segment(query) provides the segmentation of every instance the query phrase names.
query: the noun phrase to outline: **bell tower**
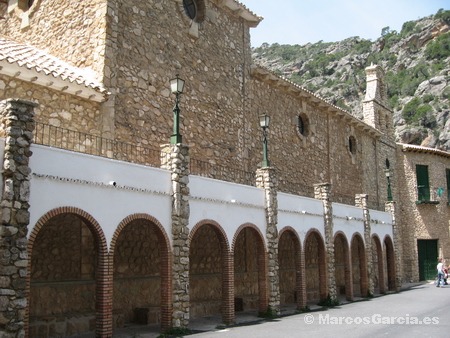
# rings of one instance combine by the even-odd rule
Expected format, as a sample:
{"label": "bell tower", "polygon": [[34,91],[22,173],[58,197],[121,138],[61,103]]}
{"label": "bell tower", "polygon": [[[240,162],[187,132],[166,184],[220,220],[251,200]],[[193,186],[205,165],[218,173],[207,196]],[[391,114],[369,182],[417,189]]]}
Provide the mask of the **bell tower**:
{"label": "bell tower", "polygon": [[394,138],[393,117],[393,111],[388,107],[387,92],[387,88],[384,79],[384,71],[379,65],[371,65],[365,69],[366,75],[366,93],[363,102],[363,106],[364,122],[384,133],[389,138]]}

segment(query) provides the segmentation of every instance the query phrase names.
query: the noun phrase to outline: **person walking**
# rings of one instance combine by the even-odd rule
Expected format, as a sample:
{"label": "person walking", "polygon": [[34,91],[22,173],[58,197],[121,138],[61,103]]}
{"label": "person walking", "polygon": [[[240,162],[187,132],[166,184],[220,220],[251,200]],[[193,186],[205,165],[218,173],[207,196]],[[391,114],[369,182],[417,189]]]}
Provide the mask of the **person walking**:
{"label": "person walking", "polygon": [[441,258],[439,258],[437,266],[437,272],[438,276],[437,285],[435,286],[440,287],[440,286],[443,287],[444,285],[444,268],[443,259]]}

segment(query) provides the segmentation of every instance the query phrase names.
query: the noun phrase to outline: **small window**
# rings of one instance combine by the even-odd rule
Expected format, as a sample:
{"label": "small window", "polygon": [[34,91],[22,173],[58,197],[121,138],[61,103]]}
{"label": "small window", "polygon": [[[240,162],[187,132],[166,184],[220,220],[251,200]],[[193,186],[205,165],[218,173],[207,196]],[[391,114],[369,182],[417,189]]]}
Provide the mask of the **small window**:
{"label": "small window", "polygon": [[447,202],[449,206],[450,204],[450,169],[446,169],[446,173],[447,187]]}
{"label": "small window", "polygon": [[307,136],[309,132],[309,122],[307,116],[303,114],[301,114],[297,116],[297,124],[296,122],[297,132],[298,132],[300,136]]}
{"label": "small window", "polygon": [[20,0],[18,3],[19,8],[23,11],[25,11],[29,10],[32,6],[34,2],[34,0]]}
{"label": "small window", "polygon": [[417,183],[418,201],[421,202],[425,202],[430,201],[430,188],[429,183],[428,166],[424,165],[416,165],[416,175]]}
{"label": "small window", "polygon": [[183,0],[183,6],[185,14],[192,20],[199,23],[203,21],[204,20],[205,12],[205,7],[204,0]]}
{"label": "small window", "polygon": [[356,140],[354,136],[350,136],[348,140],[348,147],[351,154],[355,155],[356,153]]}
{"label": "small window", "polygon": [[8,6],[8,1],[6,0],[0,0],[0,19],[4,19],[6,15]]}

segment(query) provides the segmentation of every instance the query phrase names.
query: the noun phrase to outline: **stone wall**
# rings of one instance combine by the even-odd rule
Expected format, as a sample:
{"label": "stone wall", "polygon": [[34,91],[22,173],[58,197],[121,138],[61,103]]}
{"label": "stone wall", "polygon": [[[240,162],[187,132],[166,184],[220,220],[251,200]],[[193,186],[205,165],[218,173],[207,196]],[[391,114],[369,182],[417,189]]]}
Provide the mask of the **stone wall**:
{"label": "stone wall", "polygon": [[[400,226],[399,232],[403,250],[402,258],[403,260],[403,281],[419,281],[417,239],[438,239],[438,255],[450,263],[450,241],[448,233],[450,224],[450,207],[448,206],[447,193],[446,169],[450,169],[450,156],[443,154],[440,156],[428,151],[409,151],[403,152],[399,150],[399,162],[395,170],[398,172],[398,195],[400,199],[401,205],[397,222]],[[424,204],[416,205],[417,194],[416,165],[427,165],[428,169],[431,199],[440,203],[436,204]],[[438,197],[436,192],[438,187],[443,187],[444,191],[441,197]]]}
{"label": "stone wall", "polygon": [[[10,5],[9,13],[5,15],[5,20],[0,20],[0,31],[5,35],[19,42],[29,43],[54,55],[78,67],[90,67],[96,71],[98,75],[103,73],[106,22],[105,18],[106,10],[106,0],[81,1],[74,2],[65,0],[34,0],[32,7],[26,10]],[[15,1],[8,1],[12,4]]]}
{"label": "stone wall", "polygon": [[94,275],[97,256],[93,237],[86,225],[78,217],[68,214],[53,217],[39,233],[34,242],[31,265],[30,302],[30,336],[39,336],[43,337],[74,334],[91,330],[95,327],[95,297],[96,291]]}
{"label": "stone wall", "polygon": [[99,103],[88,101],[68,94],[64,94],[44,87],[35,85],[30,83],[0,75],[0,99],[17,98],[29,100],[38,104],[35,110],[35,121],[43,123],[50,124],[54,126],[69,129],[100,136],[102,132],[101,122],[102,120]]}
{"label": "stone wall", "polygon": [[[266,113],[272,117],[269,133],[269,156],[274,168],[283,168],[278,177],[280,190],[309,196],[313,196],[312,184],[326,181],[333,184],[334,200],[352,204],[355,193],[368,193],[372,206],[381,206],[383,201],[378,186],[377,142],[375,137],[350,122],[350,118],[329,109],[319,100],[305,94],[301,95],[282,86],[277,86],[253,74],[248,23],[216,1],[205,1],[206,11],[205,20],[195,27],[185,14],[180,1],[108,1],[107,17],[102,17],[106,10],[106,1],[98,0],[85,5],[42,0],[35,3],[27,33],[40,35],[33,43],[39,47],[46,47],[45,42],[60,37],[60,25],[68,25],[61,40],[73,47],[58,50],[60,43],[48,48],[49,52],[69,61],[76,58],[78,67],[95,65],[101,74],[100,78],[111,93],[109,100],[100,107],[87,108],[77,102],[73,108],[67,105],[48,109],[48,122],[96,134],[103,133],[109,137],[138,145],[156,147],[168,141],[172,127],[172,108],[175,99],[169,90],[169,80],[179,73],[186,83],[184,92],[181,96],[181,133],[186,144],[190,146],[191,157],[214,165],[254,172],[261,160],[261,132],[258,122],[258,114]],[[7,21],[8,35],[19,40],[25,33],[17,29],[15,11]],[[303,116],[307,126],[305,136],[299,133],[296,121],[299,115]],[[47,24],[48,32],[41,33],[44,15],[51,18]],[[356,141],[354,152],[349,150],[349,139],[352,135]],[[35,100],[40,100],[44,94],[30,92]],[[63,97],[52,102],[73,102]],[[80,31],[72,31],[76,21]],[[66,56],[64,50],[69,50],[74,53]],[[84,117],[87,113],[90,118],[89,122]],[[93,57],[99,55],[101,62]],[[47,110],[43,101],[42,110]]]}
{"label": "stone wall", "polygon": [[345,277],[346,269],[346,259],[348,259],[346,255],[344,238],[342,236],[338,236],[335,241],[334,249],[335,257],[335,281],[336,285],[337,295],[346,295],[346,275]]}
{"label": "stone wall", "polygon": [[35,104],[28,101],[8,99],[0,102],[0,136],[6,140],[2,162],[2,177],[3,181],[1,195],[0,222],[0,255],[1,259],[0,274],[0,328],[3,337],[23,337],[25,333],[26,319],[26,310],[28,305],[27,290],[27,269],[28,263],[27,242],[28,225],[30,221],[29,203],[30,193],[30,174],[29,159],[32,154],[30,148],[34,128],[33,117]]}
{"label": "stone wall", "polygon": [[196,318],[208,315],[220,313],[222,305],[222,259],[221,246],[218,238],[211,226],[206,225],[200,228],[191,242],[190,249],[190,278],[189,282],[190,288],[190,314],[191,318]]}
{"label": "stone wall", "polygon": [[321,301],[320,288],[320,284],[321,280],[320,277],[321,261],[319,243],[315,236],[310,236],[306,242],[305,247],[305,275],[306,283],[307,299],[308,303]]}
{"label": "stone wall", "polygon": [[258,277],[259,273],[258,256],[260,253],[257,248],[257,240],[254,233],[251,229],[246,228],[238,236],[235,244],[234,259],[235,283],[235,297],[242,299],[244,310],[259,308],[259,294]]}
{"label": "stone wall", "polygon": [[300,295],[297,295],[297,270],[296,257],[299,258],[299,252],[297,252],[293,238],[289,233],[285,233],[280,238],[278,255],[279,259],[279,276],[280,300],[281,304],[296,303],[297,299]]}
{"label": "stone wall", "polygon": [[[113,292],[114,302],[113,312],[117,314],[121,314],[116,321],[115,326],[122,326],[127,323],[137,323],[141,324],[152,323],[160,323],[161,289],[160,268],[161,270],[160,243],[152,225],[144,220],[135,220],[124,228],[120,234],[116,243],[114,255],[114,280],[113,282],[114,288]],[[139,309],[146,309],[141,311],[148,315],[144,318],[140,318]]]}

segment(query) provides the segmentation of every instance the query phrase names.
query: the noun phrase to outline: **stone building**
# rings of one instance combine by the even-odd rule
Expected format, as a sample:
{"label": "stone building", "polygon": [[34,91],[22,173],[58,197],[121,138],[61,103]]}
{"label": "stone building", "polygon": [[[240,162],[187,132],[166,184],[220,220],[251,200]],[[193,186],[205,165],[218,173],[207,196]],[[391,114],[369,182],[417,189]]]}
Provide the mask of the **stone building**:
{"label": "stone building", "polygon": [[[387,106],[383,70],[377,66],[368,66],[363,120],[251,62],[250,29],[257,26],[262,19],[235,0],[106,1],[10,0],[0,2],[0,104],[3,170],[2,174],[0,330],[4,336],[67,336],[87,332],[106,338],[126,323],[159,323],[162,330],[188,326],[191,318],[220,313],[224,323],[232,323],[241,310],[278,313],[288,306],[305,310],[309,304],[343,297],[349,300],[398,289],[402,282],[419,279],[420,251],[424,240],[433,240],[440,256],[448,257],[448,194],[450,159],[448,153],[395,143],[391,110]],[[266,140],[270,163],[261,164],[263,144],[259,118],[262,113],[271,117]],[[169,142],[176,109],[180,109],[181,142]],[[416,166],[429,166],[429,194],[416,178]],[[174,97],[168,82],[178,74],[186,83],[182,94]]]}

